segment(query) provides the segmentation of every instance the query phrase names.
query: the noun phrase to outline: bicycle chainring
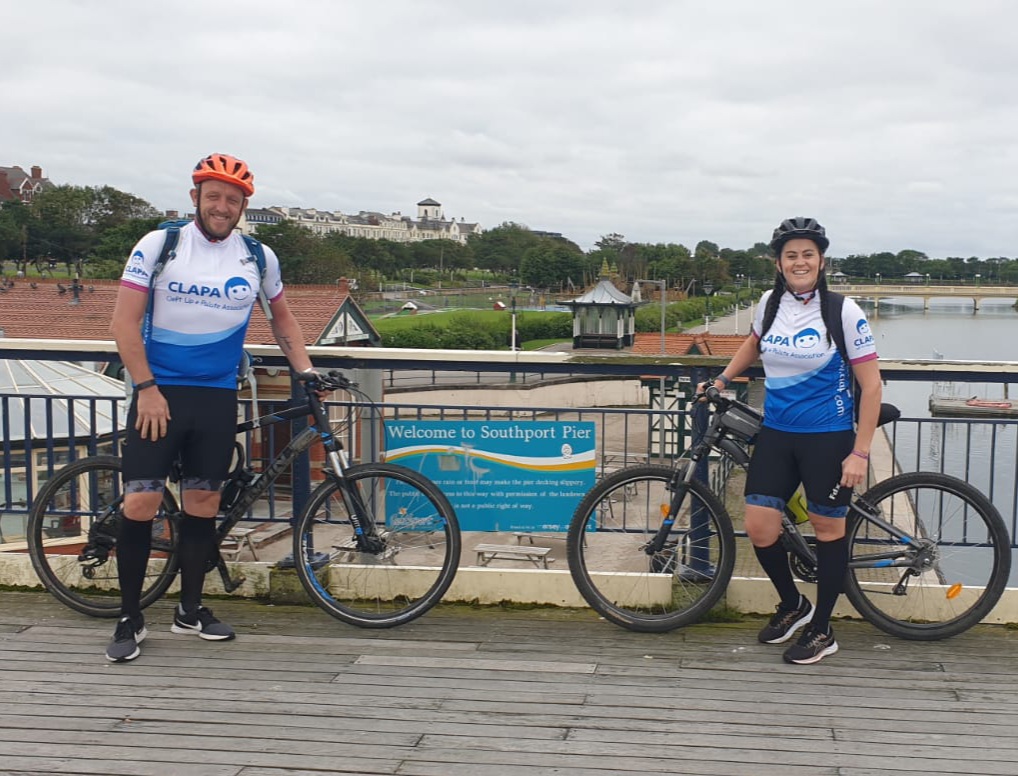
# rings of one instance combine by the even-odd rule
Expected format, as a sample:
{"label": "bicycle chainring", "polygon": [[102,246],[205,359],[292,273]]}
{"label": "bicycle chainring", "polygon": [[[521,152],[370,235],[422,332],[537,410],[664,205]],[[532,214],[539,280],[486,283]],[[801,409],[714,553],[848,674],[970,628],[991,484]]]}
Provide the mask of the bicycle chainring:
{"label": "bicycle chainring", "polygon": [[808,583],[816,583],[818,578],[815,566],[809,563],[798,555],[791,553],[789,559],[790,567],[794,575],[802,581]]}

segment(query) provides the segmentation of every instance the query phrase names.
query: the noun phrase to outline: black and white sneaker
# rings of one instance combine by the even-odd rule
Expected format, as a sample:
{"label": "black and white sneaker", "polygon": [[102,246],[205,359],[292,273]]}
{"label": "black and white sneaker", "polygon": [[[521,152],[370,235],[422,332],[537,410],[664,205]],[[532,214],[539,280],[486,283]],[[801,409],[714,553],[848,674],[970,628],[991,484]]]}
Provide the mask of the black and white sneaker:
{"label": "black and white sneaker", "polygon": [[815,630],[811,625],[803,633],[796,642],[783,653],[784,662],[795,664],[810,664],[818,662],[825,657],[836,653],[839,648],[834,636],[832,629],[828,629],[827,633]]}
{"label": "black and white sneaker", "polygon": [[118,621],[113,638],[107,648],[105,655],[108,661],[117,663],[126,662],[137,658],[140,654],[139,644],[148,636],[143,617],[139,615],[137,619],[133,619],[125,615]]}
{"label": "black and white sneaker", "polygon": [[762,643],[778,644],[783,643],[791,638],[798,629],[812,620],[814,610],[812,605],[806,597],[800,595],[800,601],[797,608],[790,610],[779,604],[775,613],[767,624],[758,634],[758,640]]}
{"label": "black and white sneaker", "polygon": [[207,607],[202,606],[192,613],[183,613],[178,605],[175,613],[171,631],[176,634],[189,634],[198,635],[201,639],[217,641],[235,639],[235,633],[230,626],[218,620]]}

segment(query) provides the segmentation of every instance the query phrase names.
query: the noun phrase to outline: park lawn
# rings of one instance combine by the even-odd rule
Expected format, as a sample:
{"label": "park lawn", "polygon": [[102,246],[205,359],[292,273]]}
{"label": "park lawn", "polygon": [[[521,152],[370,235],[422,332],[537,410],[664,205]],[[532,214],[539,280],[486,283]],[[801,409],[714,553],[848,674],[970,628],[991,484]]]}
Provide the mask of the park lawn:
{"label": "park lawn", "polygon": [[[511,313],[507,310],[503,311],[487,310],[451,310],[435,312],[419,312],[415,314],[406,314],[394,315],[372,318],[371,322],[381,334],[403,330],[426,324],[442,327],[447,326],[454,317],[465,317],[483,323],[490,323],[496,321],[511,322]],[[551,314],[528,311],[526,315],[532,315]],[[521,314],[517,313],[518,319]]]}

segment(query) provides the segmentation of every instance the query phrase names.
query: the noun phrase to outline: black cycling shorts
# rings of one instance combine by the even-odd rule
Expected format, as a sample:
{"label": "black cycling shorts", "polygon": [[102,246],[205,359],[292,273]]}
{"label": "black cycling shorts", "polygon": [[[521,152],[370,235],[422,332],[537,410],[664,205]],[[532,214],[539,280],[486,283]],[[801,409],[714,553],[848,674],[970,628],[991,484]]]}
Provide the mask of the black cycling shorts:
{"label": "black cycling shorts", "polygon": [[204,480],[219,483],[227,479],[232,461],[237,422],[237,391],[230,389],[187,386],[160,386],[159,390],[167,400],[171,418],[167,425],[167,435],[155,442],[142,438],[135,427],[137,394],[133,398],[128,413],[126,438],[122,454],[123,482],[146,480],[166,481],[174,461],[179,455],[182,461],[182,474],[185,479]]}
{"label": "black cycling shorts", "polygon": [[840,487],[842,463],[854,447],[855,435],[852,430],[815,433],[793,433],[763,427],[758,434],[750,462],[745,487],[747,503],[780,508],[787,502],[801,483],[805,491],[809,512],[834,517],[844,517],[852,497],[852,489]]}

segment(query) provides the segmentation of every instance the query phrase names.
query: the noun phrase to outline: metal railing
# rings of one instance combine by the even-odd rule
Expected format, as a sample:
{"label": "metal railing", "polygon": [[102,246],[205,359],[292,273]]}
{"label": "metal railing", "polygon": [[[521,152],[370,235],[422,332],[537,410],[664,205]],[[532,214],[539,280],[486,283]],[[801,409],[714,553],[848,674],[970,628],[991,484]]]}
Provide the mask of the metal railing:
{"label": "metal railing", "polygon": [[[126,410],[123,397],[58,396],[0,393],[0,518],[25,518],[40,483],[70,459],[100,452],[119,453]],[[528,389],[572,379],[619,377],[652,381],[665,374],[687,388],[715,371],[726,360],[694,358],[683,361],[583,356],[542,358],[534,354],[402,352],[318,348],[312,354],[317,365],[375,372],[379,385],[390,383],[381,370],[399,370],[402,385],[430,386],[433,374],[442,373],[444,382],[459,373],[462,384],[484,384],[494,388],[521,388],[508,380],[513,373],[528,372]],[[536,420],[591,420],[597,428],[597,475],[638,461],[672,462],[688,447],[691,426],[690,413],[681,400],[672,406],[592,407],[451,404],[401,401],[399,393],[390,393],[391,400],[378,405],[383,419],[446,420],[485,419]],[[1015,538],[1018,502],[1018,419],[902,418],[884,430],[899,471],[936,470],[962,477],[984,491],[999,508]],[[1018,381],[1018,365],[911,362],[881,362],[885,380],[943,380],[947,371],[956,382]],[[11,346],[12,340],[0,340],[0,358],[87,360],[83,355],[110,355],[110,343],[90,343],[91,351],[66,342]],[[295,512],[306,495],[312,475],[298,471],[271,492],[262,519],[284,519]],[[344,430],[346,447],[365,460],[383,453],[378,424],[361,422]],[[247,448],[256,468],[276,451],[275,430],[269,427],[259,449]],[[711,487],[723,497],[728,471],[717,465],[711,471]],[[115,430],[107,434],[95,434],[99,415],[111,416]],[[277,350],[264,348],[265,365],[283,364]],[[74,431],[65,439],[54,434],[58,419]],[[264,399],[258,403],[261,415],[272,409]],[[433,390],[428,399],[439,399],[441,394]],[[28,422],[34,411],[37,427]]]}

